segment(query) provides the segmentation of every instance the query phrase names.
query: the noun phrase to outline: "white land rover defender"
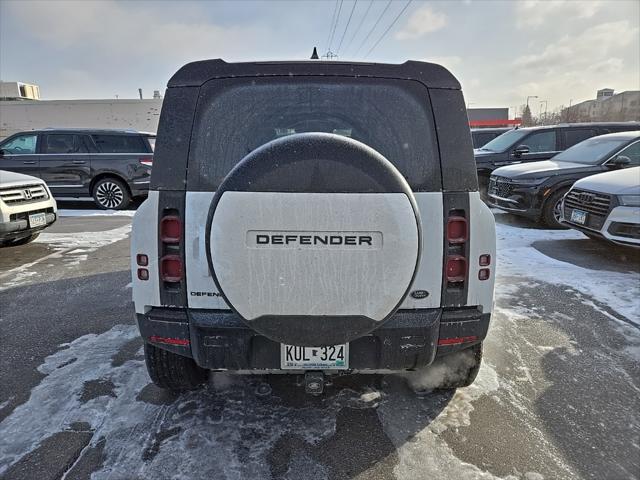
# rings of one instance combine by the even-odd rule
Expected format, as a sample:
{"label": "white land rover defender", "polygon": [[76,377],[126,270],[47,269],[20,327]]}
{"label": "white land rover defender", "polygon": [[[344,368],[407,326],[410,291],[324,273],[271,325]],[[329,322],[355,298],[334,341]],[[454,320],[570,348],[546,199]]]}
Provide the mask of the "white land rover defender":
{"label": "white land rover defender", "polygon": [[495,226],[492,214],[479,197],[473,152],[463,96],[456,78],[439,65],[410,61],[400,65],[330,62],[227,63],[219,59],[186,64],[170,80],[162,109],[149,196],[134,216],[132,239],[133,296],[149,374],[158,386],[176,390],[193,388],[207,380],[207,371],[236,371],[240,373],[305,373],[307,391],[320,393],[325,374],[394,372],[425,368],[451,354],[472,358],[439,387],[454,388],[469,385],[477,374],[492,309],[495,271]]}

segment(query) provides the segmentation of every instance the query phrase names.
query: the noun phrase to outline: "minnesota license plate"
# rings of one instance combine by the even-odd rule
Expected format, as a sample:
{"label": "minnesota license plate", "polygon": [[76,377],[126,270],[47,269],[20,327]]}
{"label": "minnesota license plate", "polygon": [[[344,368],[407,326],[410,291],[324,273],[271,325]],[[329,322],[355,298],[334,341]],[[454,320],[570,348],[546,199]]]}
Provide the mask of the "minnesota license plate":
{"label": "minnesota license plate", "polygon": [[348,369],[348,344],[318,347],[304,347],[281,344],[281,369],[288,369],[320,370],[329,369]]}
{"label": "minnesota license plate", "polygon": [[38,214],[33,214],[29,215],[29,224],[30,228],[38,227],[41,226],[45,226],[47,223],[46,218],[46,214],[44,213],[36,213]]}
{"label": "minnesota license plate", "polygon": [[587,212],[582,211],[580,210],[576,210],[574,209],[571,214],[571,222],[578,224],[585,224],[587,217]]}

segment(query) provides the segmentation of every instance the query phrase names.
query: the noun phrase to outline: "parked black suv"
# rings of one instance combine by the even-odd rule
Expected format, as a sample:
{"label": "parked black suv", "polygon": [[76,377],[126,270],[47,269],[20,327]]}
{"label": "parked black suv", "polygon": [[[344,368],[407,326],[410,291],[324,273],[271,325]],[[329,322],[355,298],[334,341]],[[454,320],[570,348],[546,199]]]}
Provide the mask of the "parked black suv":
{"label": "parked black suv", "polygon": [[531,162],[550,159],[562,151],[588,138],[609,133],[625,131],[631,131],[640,129],[640,122],[606,122],[604,123],[583,123],[561,124],[549,126],[520,128],[514,129],[501,135],[474,152],[478,171],[479,183],[481,194],[486,193],[489,177],[492,171],[502,166],[518,163]]}
{"label": "parked black suv", "polygon": [[[544,222],[548,226],[558,228],[563,226],[560,221],[562,199],[575,181],[588,176],[612,170],[640,165],[640,131],[608,134],[588,139],[560,153],[550,160],[518,165],[506,166],[495,170],[490,178],[488,193],[490,204],[503,210]],[[598,206],[605,210],[599,213],[606,214],[610,204]]]}
{"label": "parked black suv", "polygon": [[153,159],[155,134],[130,130],[62,129],[44,129],[14,134],[0,143],[0,169],[40,177],[49,186],[55,198],[74,197],[92,197],[99,208],[122,209],[128,206],[132,197],[147,196]]}

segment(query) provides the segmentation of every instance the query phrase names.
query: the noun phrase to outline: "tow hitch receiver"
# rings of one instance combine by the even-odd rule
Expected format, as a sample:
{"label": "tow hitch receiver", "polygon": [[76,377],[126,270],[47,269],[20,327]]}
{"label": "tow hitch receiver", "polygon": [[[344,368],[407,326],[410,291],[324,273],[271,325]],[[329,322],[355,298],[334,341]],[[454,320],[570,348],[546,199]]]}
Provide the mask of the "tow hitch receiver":
{"label": "tow hitch receiver", "polygon": [[323,393],[324,385],[324,376],[323,372],[315,372],[311,371],[305,373],[305,393],[313,395],[319,395]]}

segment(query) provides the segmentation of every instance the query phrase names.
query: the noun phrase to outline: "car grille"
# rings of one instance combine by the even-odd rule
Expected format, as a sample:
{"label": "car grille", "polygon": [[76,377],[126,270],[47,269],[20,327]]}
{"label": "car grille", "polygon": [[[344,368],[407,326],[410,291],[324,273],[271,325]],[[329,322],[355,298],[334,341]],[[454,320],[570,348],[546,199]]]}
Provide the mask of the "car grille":
{"label": "car grille", "polygon": [[12,214],[10,216],[10,221],[24,220],[28,220],[29,215],[40,213],[54,213],[53,206],[48,208],[40,209]]}
{"label": "car grille", "polygon": [[611,200],[611,196],[598,193],[577,189],[571,189],[564,198],[564,210],[563,215],[565,220],[569,221],[571,217],[571,212],[576,209],[589,213],[585,226],[593,229],[600,230],[609,212]]}
{"label": "car grille", "polygon": [[497,197],[507,198],[511,195],[513,190],[513,186],[510,181],[510,180],[503,177],[491,176],[489,182],[488,193]]}
{"label": "car grille", "polygon": [[43,184],[31,184],[33,185],[28,185],[13,187],[0,188],[0,198],[5,204],[10,205],[22,204],[32,202],[36,202],[45,200],[49,198],[47,191]]}

